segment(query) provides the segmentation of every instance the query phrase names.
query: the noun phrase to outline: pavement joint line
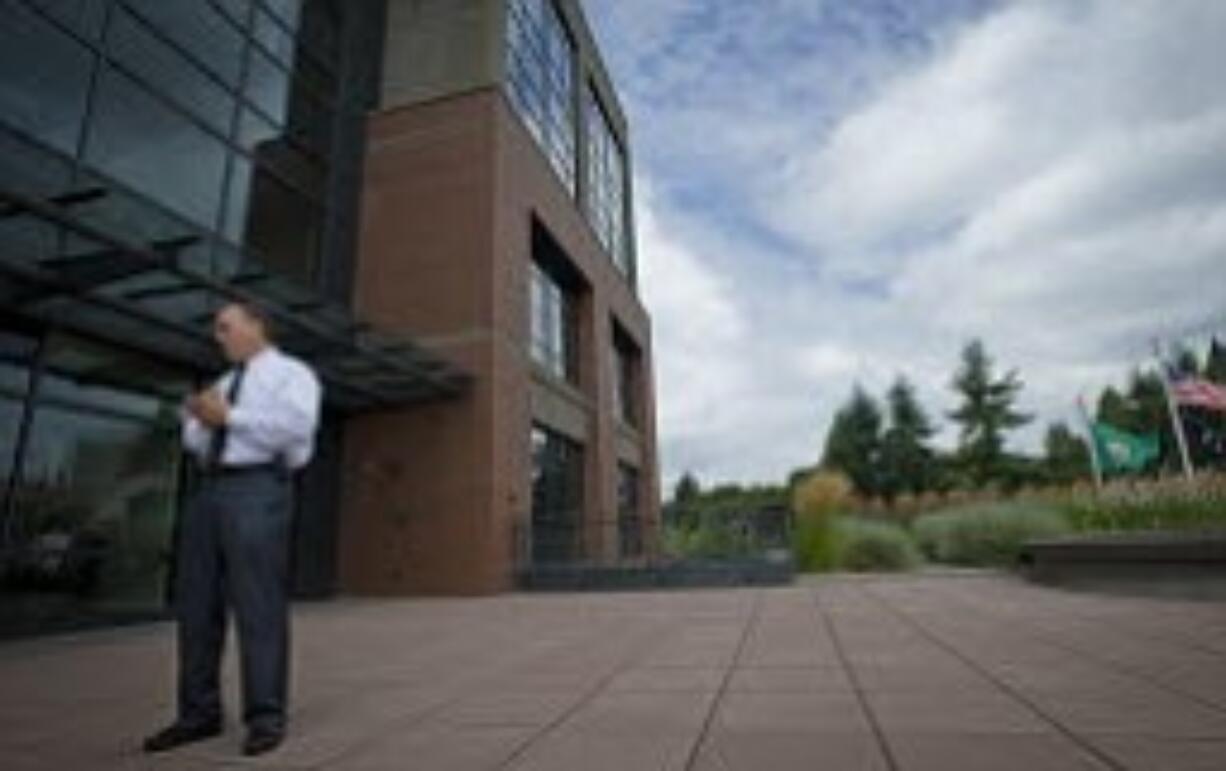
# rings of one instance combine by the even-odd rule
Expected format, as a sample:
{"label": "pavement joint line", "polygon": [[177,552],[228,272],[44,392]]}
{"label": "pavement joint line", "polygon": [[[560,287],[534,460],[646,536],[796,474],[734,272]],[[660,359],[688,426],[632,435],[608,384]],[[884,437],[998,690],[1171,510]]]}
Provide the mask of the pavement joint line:
{"label": "pavement joint line", "polygon": [[[729,664],[722,677],[719,686],[713,695],[697,736],[691,746],[683,768],[687,771],[694,769],[703,745],[706,741],[721,703],[730,686],[731,680],[741,660],[752,632],[757,626],[764,603],[762,589],[754,591],[754,600]],[[717,754],[721,751],[715,747]]]}
{"label": "pavement joint line", "polygon": [[[1226,648],[1206,644],[1189,638],[1181,634],[1164,634],[1158,631],[1164,627],[1160,624],[1149,624],[1141,626],[1119,622],[1119,618],[1110,614],[1087,612],[1088,608],[1082,607],[1072,607],[1072,603],[1066,603],[1064,609],[1072,615],[1089,623],[1097,624],[1120,632],[1130,636],[1137,636],[1158,642],[1162,642],[1176,648],[1184,648],[1220,658],[1226,659]],[[1054,591],[1050,588],[1037,586],[1018,581],[1018,586],[1031,592]]]}
{"label": "pavement joint line", "polygon": [[[399,720],[389,721],[375,734],[366,737],[349,745],[318,762],[297,767],[308,771],[319,771],[333,767],[347,757],[385,740],[395,732],[418,726],[430,720],[448,708],[458,703],[468,695],[465,689],[466,684],[478,682],[483,678],[515,665],[513,658],[506,662],[496,664],[458,678],[449,688],[450,693],[420,711],[408,713],[404,721]],[[563,648],[574,645],[574,641],[560,642],[556,647]],[[542,654],[533,652],[529,659]]]}
{"label": "pavement joint line", "polygon": [[1127,767],[1116,760],[1105,751],[1049,714],[1031,698],[993,674],[986,668],[920,622],[898,608],[875,592],[862,588],[862,593],[873,599],[890,613],[925,638],[960,661],[1005,694],[1019,703],[1070,741],[1104,765],[1114,771],[1128,771]]}
{"label": "pavement joint line", "polygon": [[[1219,713],[1226,714],[1226,705],[1180,688],[1143,671],[1108,658],[1095,655],[1075,645],[1060,641],[1052,637],[1050,626],[1046,627],[1047,634],[1036,633],[1032,626],[1023,626],[1022,630],[1024,634],[1041,643],[1072,654],[1109,671],[1113,671],[1139,681],[1175,696],[1186,699]],[[981,612],[980,607],[964,597],[957,595],[951,595],[955,601],[966,607]],[[990,609],[986,612],[1004,621],[1017,619]],[[1043,624],[1042,619],[1036,623]]]}
{"label": "pavement joint line", "polygon": [[850,683],[860,709],[868,723],[888,768],[892,771],[898,771],[899,765],[888,739],[855,671],[835,625],[833,617],[826,607],[819,587],[812,588],[813,606],[827,635],[830,639],[836,656]]}
{"label": "pavement joint line", "polygon": [[[1089,622],[1119,631],[1124,634],[1144,637],[1151,640],[1167,643],[1174,647],[1185,648],[1217,657],[1226,659],[1226,648],[1217,647],[1199,642],[1181,634],[1169,635],[1157,632],[1161,625],[1150,625],[1140,626],[1120,623],[1118,618],[1106,613],[1087,613],[1085,607],[1072,607],[1073,603],[1066,603],[1066,609],[1071,613],[1084,618]],[[1050,589],[1046,587],[1041,588],[1032,584],[1024,583],[1019,580],[1016,585],[1032,592],[1037,592]],[[1077,599],[1083,599],[1085,595],[1076,595]],[[1067,590],[1071,593],[1075,590]]]}
{"label": "pavement joint line", "polygon": [[649,646],[665,633],[660,630],[653,630],[654,634],[643,634],[644,640],[637,645],[631,646],[631,651],[616,662],[609,672],[558,716],[535,731],[517,746],[493,768],[500,769],[508,768],[526,754],[528,750],[542,739],[560,727],[607,689],[610,683],[619,675],[631,668],[638,662],[641,655]]}

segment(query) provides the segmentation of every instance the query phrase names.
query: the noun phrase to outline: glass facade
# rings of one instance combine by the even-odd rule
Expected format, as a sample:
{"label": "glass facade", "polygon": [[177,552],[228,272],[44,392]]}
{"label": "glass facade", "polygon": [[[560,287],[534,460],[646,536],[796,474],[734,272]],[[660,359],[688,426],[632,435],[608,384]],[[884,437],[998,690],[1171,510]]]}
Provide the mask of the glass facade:
{"label": "glass facade", "polygon": [[637,347],[614,321],[614,333],[611,347],[612,355],[614,398],[614,408],[616,417],[627,426],[638,427],[640,423],[638,398],[639,390],[639,369],[641,365],[641,355]]}
{"label": "glass facade", "polygon": [[89,619],[157,613],[163,605],[173,558],[171,545],[181,479],[177,407],[193,383],[189,374],[143,356],[62,333],[36,333],[3,332],[3,382],[0,386],[0,420],[2,424],[3,538],[0,548],[0,634]]}
{"label": "glass facade", "polygon": [[606,113],[595,90],[588,88],[585,101],[586,157],[585,212],[602,245],[622,275],[630,278],[630,258],[628,246],[626,215],[626,179],[624,154],[611,127]]}
{"label": "glass facade", "polygon": [[534,563],[558,562],[579,559],[582,555],[582,533],[584,485],[584,455],[582,445],[560,434],[539,426],[533,426],[531,434],[533,468],[532,487],[531,555]]}
{"label": "glass facade", "polygon": [[643,551],[642,513],[640,507],[639,481],[640,477],[638,469],[624,462],[618,462],[618,523],[620,554],[624,559],[641,556]]}
{"label": "glass facade", "polygon": [[578,384],[578,372],[576,302],[573,294],[565,288],[544,268],[534,261],[531,270],[531,351],[534,360],[553,375],[574,384]]}
{"label": "glass facade", "polygon": [[[4,45],[0,47],[0,130],[58,153],[69,169],[65,186],[98,173],[107,185],[142,198],[182,222],[181,230],[206,234],[218,252],[229,250],[307,285],[314,282],[318,272],[337,108],[339,4],[328,0],[95,0],[0,0]],[[84,216],[110,207],[118,196],[107,196],[79,209]]]}
{"label": "glass facade", "polygon": [[[376,96],[378,46],[368,43],[383,33],[381,4],[317,0],[0,0],[0,189],[32,202],[0,213],[0,634],[162,612],[174,560],[172,534],[185,478],[178,438],[177,406],[204,369],[215,367],[204,321],[220,298],[204,285],[261,276],[257,295],[284,306],[305,308],[324,294],[343,307],[353,254],[343,234],[355,232],[366,111]],[[299,529],[324,532],[328,516],[318,495],[300,500]],[[174,260],[166,271],[131,253],[129,243]],[[294,580],[327,584],[313,564],[301,564]],[[346,392],[335,383],[330,392],[340,403]]]}
{"label": "glass facade", "polygon": [[573,42],[552,0],[508,0],[506,50],[507,91],[511,102],[549,160],[560,179],[573,197],[576,189],[576,115],[574,93],[575,52]]}

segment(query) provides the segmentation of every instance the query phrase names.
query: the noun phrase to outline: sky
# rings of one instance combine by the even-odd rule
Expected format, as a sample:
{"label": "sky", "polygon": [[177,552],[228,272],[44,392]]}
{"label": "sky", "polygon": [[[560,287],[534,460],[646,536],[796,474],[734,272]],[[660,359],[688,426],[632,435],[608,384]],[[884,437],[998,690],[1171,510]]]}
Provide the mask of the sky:
{"label": "sky", "polygon": [[880,396],[898,374],[909,378],[940,428],[937,444],[952,447],[957,431],[944,416],[957,402],[948,384],[966,341],[981,337],[1001,371],[1016,368],[1025,384],[1019,403],[1036,421],[1009,439],[1014,450],[1037,452],[1049,421],[1076,421],[1075,399],[1125,381],[1130,369],[1151,362],[1154,340],[1201,347],[1226,330],[1226,29],[1226,2],[1201,0],[585,0],[587,12],[630,120],[641,294],[652,317],[661,462],[665,494],[684,470],[704,482],[777,483],[795,468],[818,462],[829,420],[857,383]]}

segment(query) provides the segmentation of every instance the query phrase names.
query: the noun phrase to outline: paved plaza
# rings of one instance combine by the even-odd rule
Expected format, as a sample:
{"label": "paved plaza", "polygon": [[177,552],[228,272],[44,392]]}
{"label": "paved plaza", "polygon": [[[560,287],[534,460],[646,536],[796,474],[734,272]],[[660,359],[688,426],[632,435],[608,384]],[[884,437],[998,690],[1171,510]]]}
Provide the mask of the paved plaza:
{"label": "paved plaza", "polygon": [[234,657],[227,656],[228,727],[225,736],[154,759],[139,753],[139,740],[172,714],[173,626],[156,624],[0,644],[0,769],[210,769],[244,766],[295,769],[556,769],[570,771],[661,769],[1000,771],[1095,769],[1166,771],[1226,770],[1226,605],[1068,593],[989,574],[927,574],[908,577],[829,577],[785,588],[604,594],[514,594],[482,599],[342,600],[299,605],[294,618],[295,666],[290,738],[278,752],[252,761],[240,757]]}

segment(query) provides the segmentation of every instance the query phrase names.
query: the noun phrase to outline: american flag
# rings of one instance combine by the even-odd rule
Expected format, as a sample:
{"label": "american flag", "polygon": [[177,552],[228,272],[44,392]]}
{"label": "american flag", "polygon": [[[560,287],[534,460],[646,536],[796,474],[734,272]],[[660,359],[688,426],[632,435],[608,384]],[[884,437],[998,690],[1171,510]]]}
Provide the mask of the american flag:
{"label": "american flag", "polygon": [[1184,405],[1209,409],[1226,411],[1226,387],[1185,373],[1171,372],[1170,391],[1173,399],[1178,403]]}

